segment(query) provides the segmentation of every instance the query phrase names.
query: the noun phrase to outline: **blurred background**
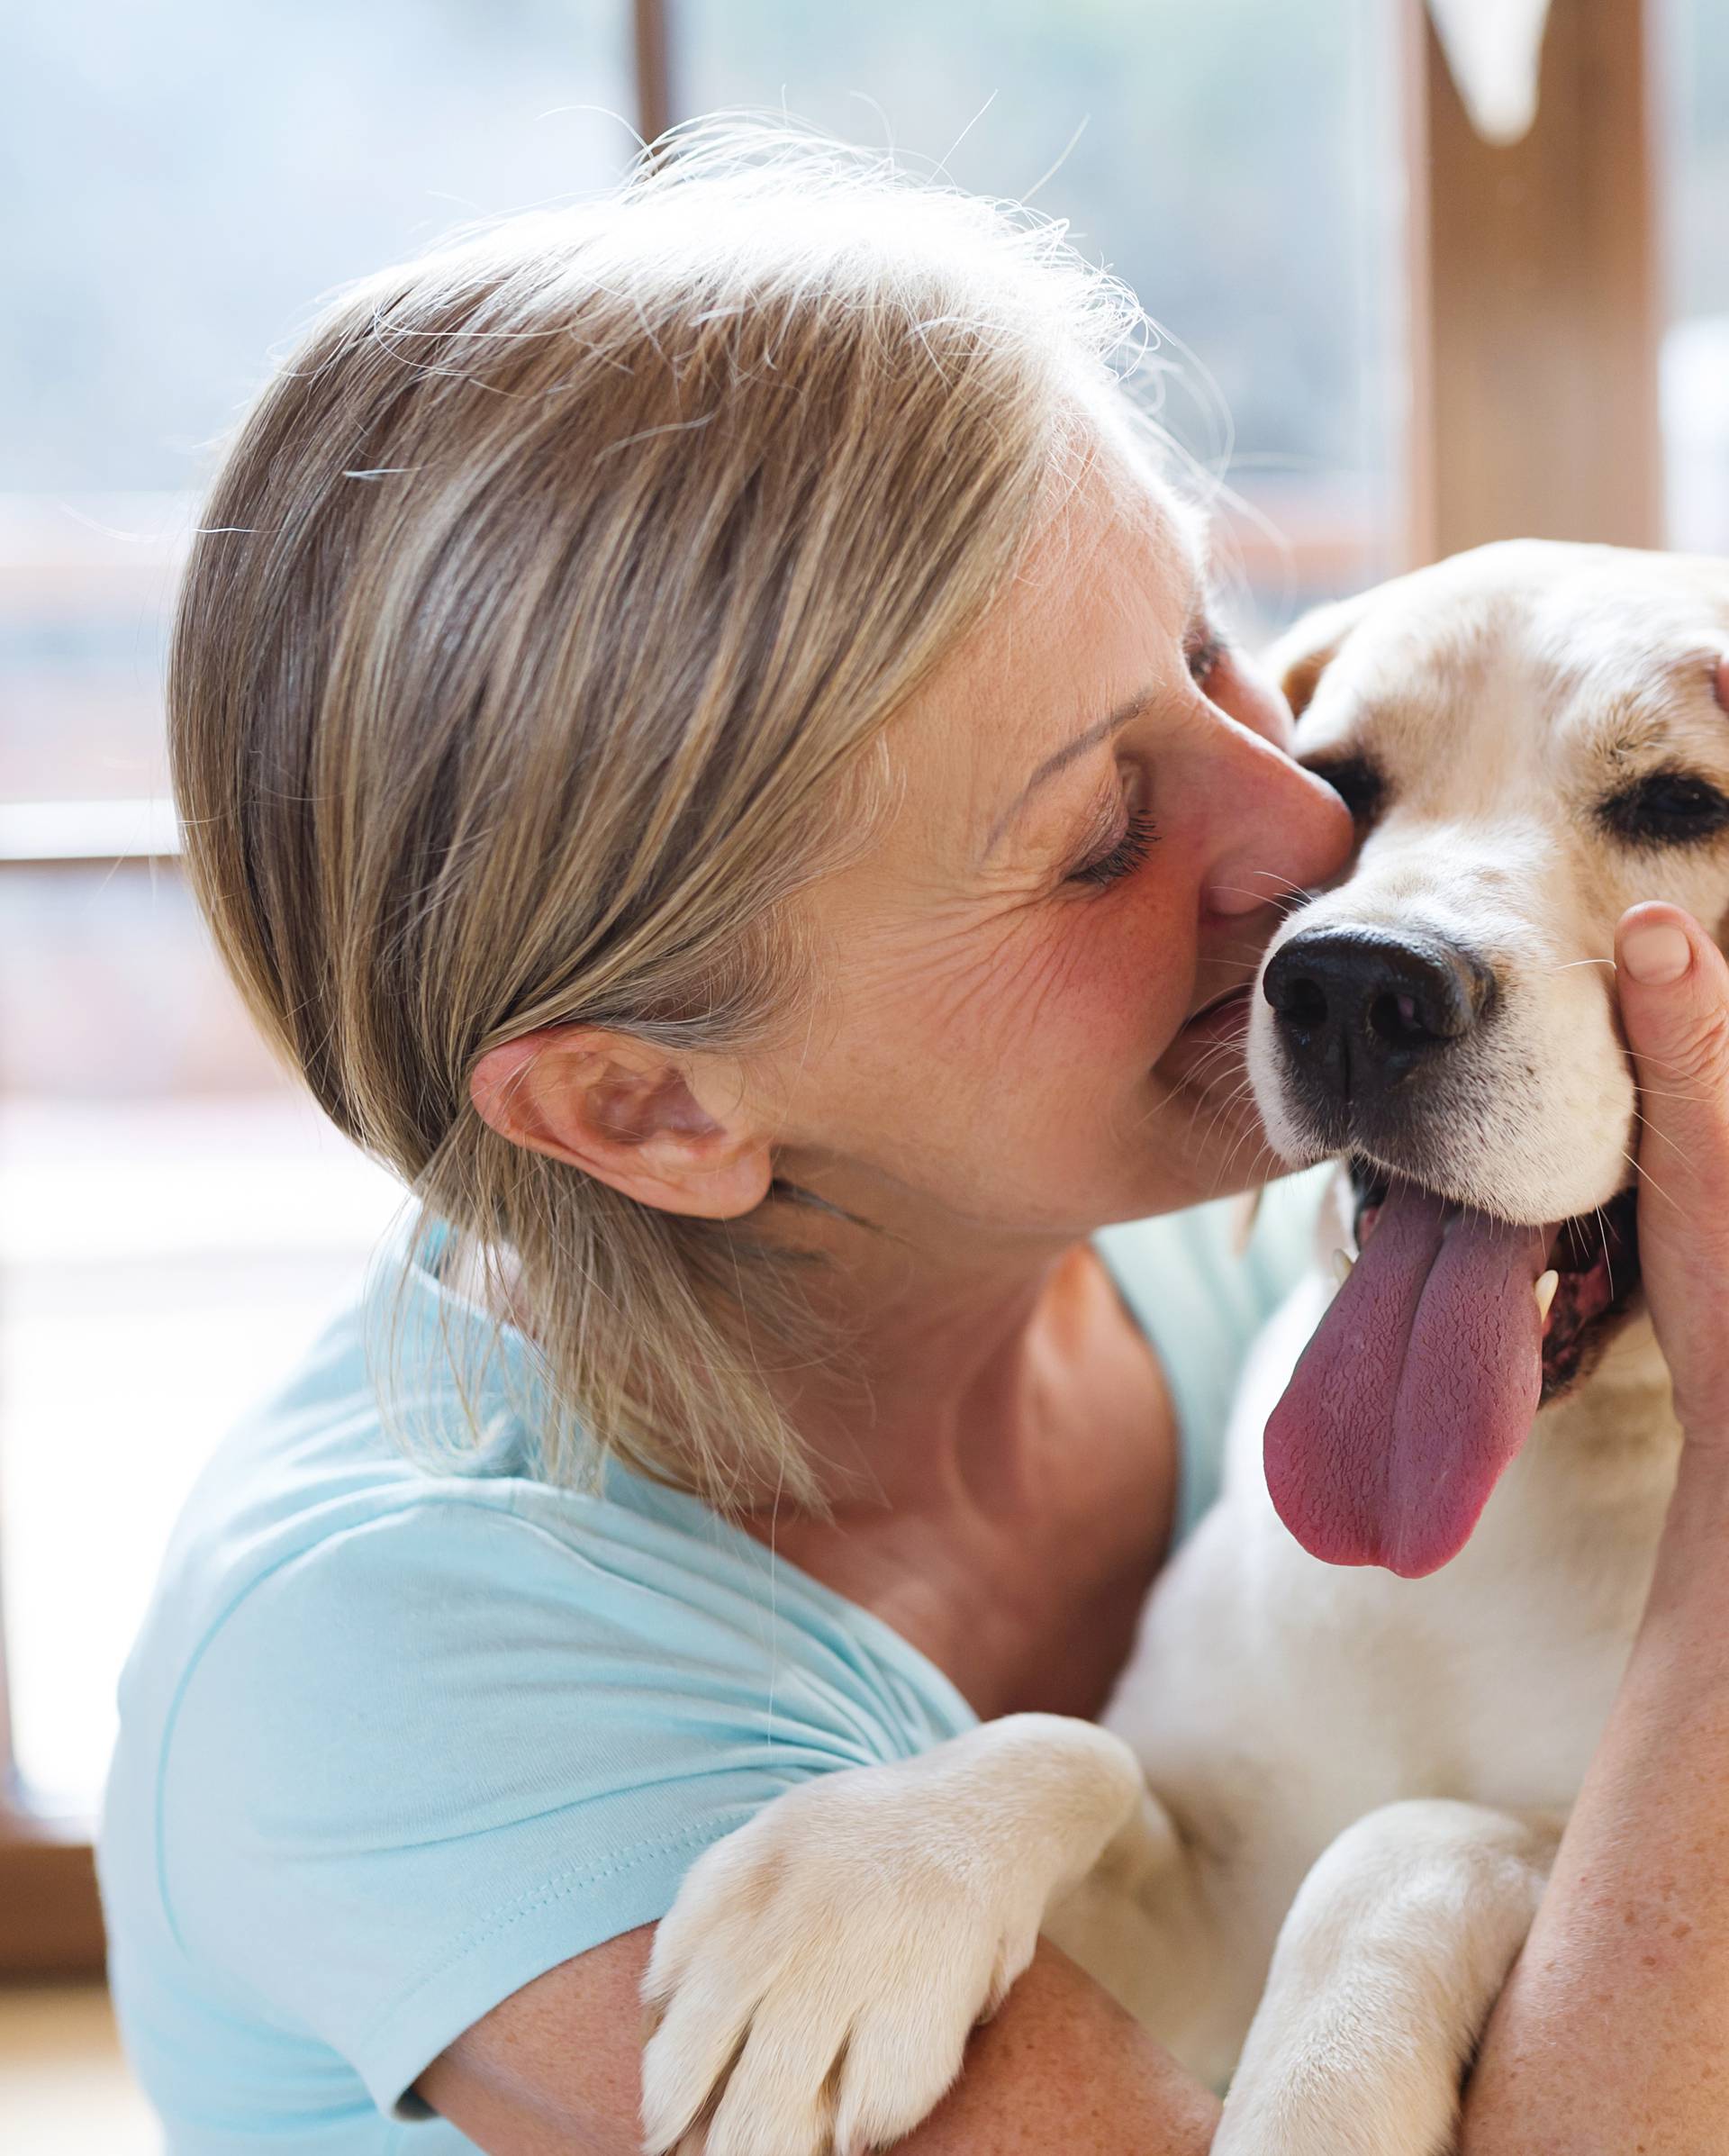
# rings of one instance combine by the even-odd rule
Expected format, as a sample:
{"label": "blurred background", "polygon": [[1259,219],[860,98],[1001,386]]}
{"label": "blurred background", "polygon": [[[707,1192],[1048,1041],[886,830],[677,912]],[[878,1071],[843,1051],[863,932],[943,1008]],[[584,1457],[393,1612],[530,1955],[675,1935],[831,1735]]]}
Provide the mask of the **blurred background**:
{"label": "blurred background", "polygon": [[[183,1490],[225,1426],[289,1367],[358,1273],[397,1200],[391,1185],[285,1089],[219,976],[177,874],[164,769],[159,671],[177,559],[220,436],[321,294],[472,217],[557,199],[609,182],[666,122],[726,105],[778,109],[1068,219],[1080,245],[1128,278],[1168,335],[1170,423],[1195,455],[1229,480],[1241,627],[1262,635],[1308,603],[1476,539],[1525,531],[1729,552],[1729,10],[1718,0],[1552,0],[1540,63],[1541,0],[880,0],[842,10],[776,0],[12,0],[0,32],[0,1979],[94,1970],[101,1954],[86,1843],[112,1732],[114,1681]],[[95,1994],[65,2022],[0,2010],[0,2137],[8,2149],[149,2146],[116,2070],[91,2062],[105,2025]],[[69,2044],[83,2109],[30,2073]]]}

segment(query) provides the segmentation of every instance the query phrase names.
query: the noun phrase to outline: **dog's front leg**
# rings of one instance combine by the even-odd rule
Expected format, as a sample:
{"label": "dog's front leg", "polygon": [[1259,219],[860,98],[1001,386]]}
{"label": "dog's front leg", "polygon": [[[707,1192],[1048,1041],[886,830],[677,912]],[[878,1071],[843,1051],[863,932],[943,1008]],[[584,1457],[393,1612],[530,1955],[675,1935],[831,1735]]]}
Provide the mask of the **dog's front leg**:
{"label": "dog's front leg", "polygon": [[801,2156],[892,2143],[928,2115],[958,2073],[968,2033],[996,2007],[1031,1958],[1047,1906],[1106,1856],[1125,1881],[1143,1880],[1176,1856],[1176,1840],[1127,1746],[1093,1724],[1026,1714],[991,1723],[906,1762],[836,1771],[792,1789],[697,1861],[658,1931],[643,1994],[656,2027],[645,2053],[643,2112],[647,2149],[666,2151],[706,2117],[708,2156]]}
{"label": "dog's front leg", "polygon": [[1471,1804],[1417,1799],[1389,1806],[1357,1822],[1328,1848],[1307,1878],[1280,1934],[1265,1990],[1232,2085],[1212,2156],[1442,2156],[1455,2145],[1462,2071],[1534,1916],[1555,1851],[1559,1821],[1523,1819]]}

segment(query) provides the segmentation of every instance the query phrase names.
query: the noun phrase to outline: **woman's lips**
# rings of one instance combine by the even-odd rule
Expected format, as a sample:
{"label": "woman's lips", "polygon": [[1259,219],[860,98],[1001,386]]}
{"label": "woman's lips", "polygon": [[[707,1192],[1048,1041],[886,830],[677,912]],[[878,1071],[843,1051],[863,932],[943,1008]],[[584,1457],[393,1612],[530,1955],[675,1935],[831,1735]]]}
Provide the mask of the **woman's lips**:
{"label": "woman's lips", "polygon": [[1201,1044],[1238,1037],[1246,1030],[1253,1000],[1253,983],[1245,983],[1204,1006],[1181,1028],[1179,1040]]}
{"label": "woman's lips", "polygon": [[1236,1086],[1241,1081],[1243,1049],[1253,1004],[1253,984],[1245,984],[1205,1005],[1181,1026],[1157,1063],[1158,1072],[1168,1084],[1197,1083],[1208,1093],[1220,1085]]}

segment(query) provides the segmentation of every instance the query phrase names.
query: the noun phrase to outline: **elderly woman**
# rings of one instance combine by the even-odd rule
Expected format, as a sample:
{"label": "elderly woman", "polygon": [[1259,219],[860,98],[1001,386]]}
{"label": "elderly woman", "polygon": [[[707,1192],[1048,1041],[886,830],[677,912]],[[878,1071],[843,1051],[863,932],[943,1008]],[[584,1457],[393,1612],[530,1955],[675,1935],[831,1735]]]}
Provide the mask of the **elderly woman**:
{"label": "elderly woman", "polygon": [[[1212,1199],[1273,1175],[1240,1066],[1247,987],[1281,900],[1345,863],[1351,818],[1288,754],[1289,717],[1211,611],[1203,539],[1111,362],[1138,325],[1129,297],[1034,222],[813,149],[718,137],[586,209],[519,219],[373,280],[337,305],[270,385],[230,454],[188,571],[171,670],[173,753],[192,873],[224,956],[261,1024],[342,1130],[394,1167],[417,1200],[397,1251],[282,1393],[218,1452],[190,1501],[126,1680],[102,1853],[120,2015],[176,2153],[635,2148],[640,1979],[653,1934],[694,1855],[801,1779],[915,1752],[1009,1709],[1099,1710],[1154,1573],[1201,1504],[1240,1354],[1305,1242],[1298,1186],[1278,1192],[1240,1262]],[[1469,2107],[1473,2150],[1715,2146],[1729,1948],[1719,1791],[1729,1760],[1729,1364],[1716,1317],[1729,1185],[1724,969],[1697,930],[1675,921],[1684,970],[1623,998],[1680,1205],[1647,1224],[1645,1275],[1690,1419],[1690,1454],[1653,1611],[1527,1956],[1503,1999]],[[1217,2106],[1073,1965],[1043,1947],[946,2103],[909,2148],[1201,2151]],[[1643,1921],[1661,1895],[1687,1904],[1689,1929]]]}

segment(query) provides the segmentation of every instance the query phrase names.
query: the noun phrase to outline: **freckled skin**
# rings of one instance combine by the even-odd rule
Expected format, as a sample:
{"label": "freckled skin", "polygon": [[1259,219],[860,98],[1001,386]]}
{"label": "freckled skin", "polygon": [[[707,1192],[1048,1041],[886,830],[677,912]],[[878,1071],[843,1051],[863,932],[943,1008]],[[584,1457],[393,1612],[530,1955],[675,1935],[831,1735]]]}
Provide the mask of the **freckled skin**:
{"label": "freckled skin", "polygon": [[[1275,919],[1272,898],[1335,869],[1349,848],[1348,825],[1335,801],[1287,762],[1285,709],[1237,654],[1196,681],[1184,654],[1200,620],[1199,569],[1181,526],[1150,493],[1127,484],[1073,503],[1011,592],[890,733],[896,807],[865,856],[810,894],[825,992],[800,1051],[756,1072],[786,1150],[787,1172],[869,1218],[910,1231],[986,1227],[999,1235],[1079,1238],[1109,1219],[1132,1218],[1253,1184],[1270,1170],[1235,1053],[1172,1042],[1195,1010],[1250,976]],[[1038,788],[982,859],[987,838],[1042,758],[1143,689],[1151,692],[1140,716]],[[1131,795],[1158,829],[1144,865],[1102,888],[1067,880],[1090,847],[1109,839]]]}

